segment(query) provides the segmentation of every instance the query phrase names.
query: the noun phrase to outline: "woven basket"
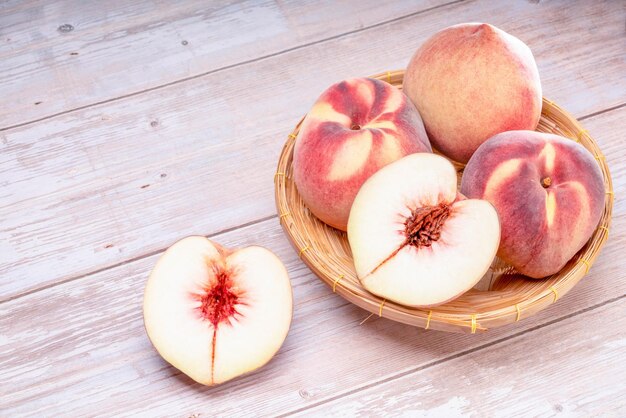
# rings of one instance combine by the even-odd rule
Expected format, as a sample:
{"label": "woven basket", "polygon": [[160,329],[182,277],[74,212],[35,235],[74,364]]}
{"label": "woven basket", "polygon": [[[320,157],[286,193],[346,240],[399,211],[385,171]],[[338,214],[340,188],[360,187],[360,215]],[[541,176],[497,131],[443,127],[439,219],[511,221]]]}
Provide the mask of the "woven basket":
{"label": "woven basket", "polygon": [[[275,196],[279,219],[289,239],[302,259],[318,277],[335,292],[356,305],[378,316],[427,329],[473,333],[515,322],[534,314],[555,302],[569,291],[589,270],[608,237],[613,201],[613,190],[609,170],[604,157],[595,141],[573,117],[552,102],[544,98],[541,119],[536,131],[558,134],[579,142],[595,156],[603,174],[606,191],[605,207],[599,225],[586,245],[568,263],[560,272],[542,280],[536,280],[525,278],[504,262],[496,258],[488,272],[477,286],[454,300],[442,305],[427,309],[411,308],[385,300],[370,293],[362,287],[356,275],[346,234],[324,224],[309,212],[300,197],[292,178],[292,161],[294,145],[302,119],[289,135],[280,157],[275,178]],[[404,71],[394,71],[371,76],[401,88]],[[455,164],[460,179],[463,165]]]}

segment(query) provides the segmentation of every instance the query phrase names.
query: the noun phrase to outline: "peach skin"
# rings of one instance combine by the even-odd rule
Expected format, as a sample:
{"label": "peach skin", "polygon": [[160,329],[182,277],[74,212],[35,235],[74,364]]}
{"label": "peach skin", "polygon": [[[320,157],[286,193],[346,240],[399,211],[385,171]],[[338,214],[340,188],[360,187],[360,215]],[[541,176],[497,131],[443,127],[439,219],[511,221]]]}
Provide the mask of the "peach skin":
{"label": "peach skin", "polygon": [[540,118],[542,103],[542,92],[537,65],[529,48],[519,39],[491,25],[480,23],[467,23],[449,27],[435,34],[422,45],[413,56],[406,70],[403,83],[404,91],[416,106],[422,117],[432,145],[446,156],[460,162],[466,163],[477,148],[490,137],[503,131],[525,129],[534,130]]}
{"label": "peach skin", "polygon": [[304,202],[314,215],[327,224],[341,230],[346,230],[351,206],[360,187],[370,176],[384,166],[409,154],[432,151],[420,116],[415,107],[400,90],[383,81],[367,78],[355,78],[339,82],[331,86],[322,94],[304,119],[294,147],[293,168],[295,184]]}
{"label": "peach skin", "polygon": [[556,135],[531,131],[511,131],[495,135],[478,148],[466,166],[462,179],[461,192],[470,198],[486,199],[496,207],[501,222],[502,234],[498,256],[512,265],[521,273],[533,278],[542,278],[558,272],[589,240],[599,221],[604,207],[605,189],[602,173],[593,156],[582,146],[573,141]]}

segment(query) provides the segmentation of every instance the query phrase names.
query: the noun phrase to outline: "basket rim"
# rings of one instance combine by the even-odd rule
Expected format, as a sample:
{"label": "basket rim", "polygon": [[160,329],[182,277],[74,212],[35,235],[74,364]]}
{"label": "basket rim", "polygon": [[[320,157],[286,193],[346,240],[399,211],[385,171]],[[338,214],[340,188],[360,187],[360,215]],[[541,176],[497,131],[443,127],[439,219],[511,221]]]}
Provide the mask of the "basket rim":
{"label": "basket rim", "polygon": [[[412,308],[382,298],[370,293],[361,286],[347,280],[341,281],[346,276],[340,273],[333,278],[324,274],[318,264],[323,255],[315,253],[310,242],[306,242],[305,236],[297,236],[296,232],[306,235],[306,231],[293,231],[295,223],[287,219],[291,210],[287,196],[287,182],[292,180],[287,176],[290,167],[294,145],[301,125],[306,115],[301,118],[289,134],[280,154],[277,171],[274,176],[275,198],[279,221],[290,242],[299,253],[299,256],[318,278],[347,300],[376,315],[427,329],[434,328],[473,333],[520,320],[538,312],[556,301],[565,294],[587,274],[607,239],[611,222],[614,196],[610,171],[605,158],[597,143],[583,126],[573,116],[549,99],[543,97],[541,119],[560,127],[559,122],[565,121],[575,129],[575,134],[568,138],[581,144],[593,154],[602,172],[606,192],[604,209],[599,223],[588,242],[560,272],[539,281],[550,285],[531,293],[522,301],[505,305],[493,310],[478,309],[474,312],[449,312],[442,308],[447,304],[426,308]],[[381,80],[393,85],[401,84],[404,74],[404,70],[394,70],[376,74],[368,77]],[[491,290],[483,292],[495,292]]]}

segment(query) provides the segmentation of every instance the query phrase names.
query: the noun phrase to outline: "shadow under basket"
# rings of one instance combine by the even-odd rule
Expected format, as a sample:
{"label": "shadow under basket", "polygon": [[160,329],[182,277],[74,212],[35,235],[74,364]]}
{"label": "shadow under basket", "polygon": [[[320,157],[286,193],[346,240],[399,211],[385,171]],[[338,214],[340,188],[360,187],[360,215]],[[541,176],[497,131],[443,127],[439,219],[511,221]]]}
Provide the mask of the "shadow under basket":
{"label": "shadow under basket", "polygon": [[[517,273],[513,267],[496,258],[479,284],[461,296],[445,304],[430,308],[412,308],[388,301],[370,293],[362,287],[356,275],[350,248],[346,234],[326,225],[311,214],[301,199],[292,178],[292,160],[294,147],[302,119],[288,136],[279,159],[277,172],[274,178],[276,203],[280,222],[286,234],[301,258],[319,278],[335,292],[356,305],[376,315],[400,322],[429,329],[473,333],[515,322],[535,314],[565,295],[588,272],[608,237],[613,203],[613,190],[609,170],[604,156],[594,140],[576,119],[551,101],[544,98],[541,118],[536,131],[557,134],[580,143],[594,155],[603,174],[606,193],[604,210],[599,224],[589,241],[567,264],[560,272],[544,279],[536,280],[527,278]],[[385,81],[397,87],[402,88],[403,71],[389,71],[371,77]],[[460,179],[464,165],[454,163]]]}

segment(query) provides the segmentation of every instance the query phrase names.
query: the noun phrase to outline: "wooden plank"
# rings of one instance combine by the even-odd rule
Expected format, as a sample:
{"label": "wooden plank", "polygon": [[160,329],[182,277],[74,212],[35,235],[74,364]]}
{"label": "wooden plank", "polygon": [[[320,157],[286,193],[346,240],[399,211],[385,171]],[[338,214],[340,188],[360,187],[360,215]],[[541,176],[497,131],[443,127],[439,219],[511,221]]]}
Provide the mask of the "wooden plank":
{"label": "wooden plank", "polygon": [[412,416],[480,416],[484,417],[539,416],[551,416],[563,413],[567,416],[624,416],[626,412],[626,364],[623,360],[626,349],[626,301],[622,299],[605,306],[488,347],[482,350],[464,355],[442,364],[437,364],[411,372],[404,373],[402,377],[376,385],[369,385],[366,389],[312,409],[306,409],[298,415],[312,416],[375,416],[408,414]]}
{"label": "wooden plank", "polygon": [[[280,55],[145,94],[63,115],[49,120],[0,133],[0,276],[0,298],[4,299],[161,250],[183,234],[211,234],[275,214],[272,180],[278,155],[289,131],[318,95],[332,81],[354,75],[362,75],[403,66],[418,45],[438,28],[450,24],[451,15],[458,21],[478,20],[488,15],[493,22],[529,42],[541,66],[545,95],[580,116],[626,101],[626,66],[622,37],[623,10],[614,2],[597,3],[579,2],[576,17],[563,11],[565,3],[513,4],[473,2],[449,6]],[[590,130],[606,148],[614,141],[623,141],[623,133],[604,126]],[[618,147],[609,161],[616,164],[625,152]],[[548,37],[546,28],[559,27]],[[572,44],[571,39],[582,38],[586,41]]]}
{"label": "wooden plank", "polygon": [[242,1],[207,2],[198,0],[180,2],[119,0],[104,2],[91,0],[66,2],[30,1],[15,5],[0,5],[0,59],[1,63],[0,82],[2,97],[11,97],[11,106],[0,107],[0,129],[61,112],[148,89],[185,78],[189,78],[327,38],[444,4],[447,0],[432,0],[383,2],[368,0],[360,2]]}
{"label": "wooden plank", "polygon": [[[155,259],[148,259],[101,273],[91,278],[69,283],[0,305],[0,327],[3,331],[0,346],[0,410],[6,415],[57,413],[80,416],[107,409],[108,413],[138,414],[156,410],[165,415],[185,415],[201,412],[206,415],[219,413],[229,415],[237,410],[273,414],[314,403],[319,399],[332,398],[344,391],[455,355],[575,312],[626,290],[623,272],[614,283],[604,280],[616,265],[605,262],[620,254],[616,247],[595,267],[588,278],[569,295],[540,315],[523,320],[519,325],[476,336],[428,332],[383,320],[373,320],[359,326],[366,313],[335,296],[303,267],[272,220],[219,238],[223,242],[240,244],[273,235],[270,245],[287,263],[294,285],[296,308],[292,331],[279,355],[266,367],[254,374],[217,388],[205,388],[192,383],[162,361],[150,346],[143,329],[140,306],[144,280]],[[529,334],[524,336],[530,343],[540,346],[544,338]],[[450,380],[457,374],[456,368],[450,368]]]}
{"label": "wooden plank", "polygon": [[[621,259],[626,240],[626,207],[623,200],[617,200],[611,237],[587,277],[569,293],[548,309],[513,326],[493,330],[481,335],[453,334],[422,330],[375,317],[359,326],[368,313],[342,300],[312,275],[289,244],[275,218],[219,235],[215,239],[225,245],[242,247],[251,244],[263,244],[278,254],[287,266],[294,288],[295,312],[291,331],[282,349],[272,362],[259,371],[216,388],[206,388],[191,382],[160,359],[146,338],[141,315],[141,299],[146,278],[156,259],[154,255],[0,304],[0,405],[0,415],[42,414],[91,415],[96,411],[129,415],[150,414],[156,411],[166,416],[187,416],[193,413],[230,415],[243,411],[272,415],[313,405],[376,382],[380,382],[471,350],[477,350],[495,341],[525,332],[523,338],[530,346],[540,347],[546,338],[532,329],[571,316],[626,293],[626,275]],[[607,154],[613,158],[625,149],[622,138],[616,138],[626,110],[622,108],[590,119],[588,123],[591,129],[603,132],[602,139],[608,141]],[[626,193],[626,167],[615,164],[614,176],[617,196]],[[458,368],[450,367],[444,381],[458,378]],[[584,335],[579,327],[578,339]]]}

